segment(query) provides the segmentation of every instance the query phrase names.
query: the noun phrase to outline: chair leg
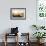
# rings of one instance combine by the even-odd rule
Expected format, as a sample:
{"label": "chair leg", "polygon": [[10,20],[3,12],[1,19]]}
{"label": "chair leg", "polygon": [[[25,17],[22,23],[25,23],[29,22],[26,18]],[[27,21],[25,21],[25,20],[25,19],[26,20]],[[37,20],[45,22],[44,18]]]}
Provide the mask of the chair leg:
{"label": "chair leg", "polygon": [[5,41],[4,45],[5,43],[5,46],[7,46],[7,42]]}
{"label": "chair leg", "polygon": [[7,34],[5,34],[5,40],[4,43],[5,41],[5,46],[7,46]]}

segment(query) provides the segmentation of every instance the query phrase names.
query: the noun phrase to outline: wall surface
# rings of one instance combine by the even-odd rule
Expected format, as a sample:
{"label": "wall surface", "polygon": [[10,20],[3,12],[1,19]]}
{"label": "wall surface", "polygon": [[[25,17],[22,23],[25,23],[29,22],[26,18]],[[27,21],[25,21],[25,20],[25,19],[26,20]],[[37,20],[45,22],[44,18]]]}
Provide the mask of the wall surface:
{"label": "wall surface", "polygon": [[[31,37],[32,37],[32,32],[33,32],[31,28],[32,23],[33,24],[36,24],[36,0],[1,0],[0,3],[0,34],[2,34],[6,32],[10,32],[9,28],[13,27],[17,27],[15,26],[19,27],[19,32],[26,32],[24,33],[29,32]],[[26,20],[10,20],[10,8],[26,8]],[[1,37],[0,36],[0,38],[1,38]]]}

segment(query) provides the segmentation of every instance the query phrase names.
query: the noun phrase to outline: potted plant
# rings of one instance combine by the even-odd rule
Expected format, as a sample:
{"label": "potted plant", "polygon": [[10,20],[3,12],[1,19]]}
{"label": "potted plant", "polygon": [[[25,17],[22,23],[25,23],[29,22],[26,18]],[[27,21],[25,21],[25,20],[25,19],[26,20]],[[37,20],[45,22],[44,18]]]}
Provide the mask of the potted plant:
{"label": "potted plant", "polygon": [[43,36],[46,36],[45,34],[46,34],[45,32],[35,32],[33,35],[37,38],[37,42],[40,43],[42,43],[39,41],[43,38],[46,38]]}

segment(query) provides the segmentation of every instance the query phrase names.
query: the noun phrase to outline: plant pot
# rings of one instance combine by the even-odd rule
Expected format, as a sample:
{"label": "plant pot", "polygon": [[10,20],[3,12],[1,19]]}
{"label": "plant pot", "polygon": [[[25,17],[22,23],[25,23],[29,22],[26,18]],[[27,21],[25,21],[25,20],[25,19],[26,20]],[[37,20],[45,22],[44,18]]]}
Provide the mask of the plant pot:
{"label": "plant pot", "polygon": [[44,40],[46,39],[40,39],[40,43],[44,43]]}
{"label": "plant pot", "polygon": [[45,39],[39,39],[36,41],[40,44],[43,43]]}
{"label": "plant pot", "polygon": [[37,43],[40,43],[40,39],[37,39]]}

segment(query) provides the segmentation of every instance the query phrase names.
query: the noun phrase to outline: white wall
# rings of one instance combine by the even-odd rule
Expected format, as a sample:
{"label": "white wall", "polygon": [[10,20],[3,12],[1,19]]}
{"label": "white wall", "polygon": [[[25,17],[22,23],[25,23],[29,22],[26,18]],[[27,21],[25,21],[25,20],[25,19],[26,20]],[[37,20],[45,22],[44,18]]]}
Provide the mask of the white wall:
{"label": "white wall", "polygon": [[[0,34],[1,34],[7,31],[8,33],[9,29],[8,31],[6,30],[12,27],[17,27],[15,26],[19,27],[19,32],[29,32],[30,34],[30,36],[32,36],[32,32],[33,32],[31,28],[32,23],[33,24],[36,24],[36,0],[0,0]],[[10,20],[10,8],[26,8],[26,20]]]}

